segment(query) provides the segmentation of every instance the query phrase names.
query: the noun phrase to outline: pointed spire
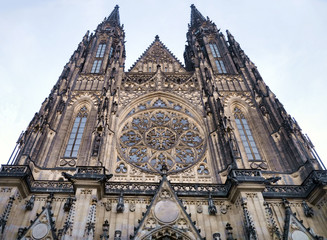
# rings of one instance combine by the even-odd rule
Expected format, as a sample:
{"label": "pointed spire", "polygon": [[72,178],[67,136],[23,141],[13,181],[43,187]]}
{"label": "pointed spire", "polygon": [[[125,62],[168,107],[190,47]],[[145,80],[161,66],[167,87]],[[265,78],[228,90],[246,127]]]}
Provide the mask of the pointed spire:
{"label": "pointed spire", "polygon": [[206,21],[206,20],[202,14],[198,11],[194,4],[192,4],[191,7],[191,27],[195,27],[201,24],[205,21]]}
{"label": "pointed spire", "polygon": [[106,21],[107,22],[108,22],[114,25],[120,25],[119,7],[117,4],[114,9],[109,16]]}

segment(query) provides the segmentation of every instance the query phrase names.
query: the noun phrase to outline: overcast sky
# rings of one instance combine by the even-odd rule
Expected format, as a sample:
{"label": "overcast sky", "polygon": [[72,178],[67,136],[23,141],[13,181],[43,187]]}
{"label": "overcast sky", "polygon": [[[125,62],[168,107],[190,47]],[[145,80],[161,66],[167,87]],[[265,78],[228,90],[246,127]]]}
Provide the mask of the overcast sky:
{"label": "overcast sky", "polygon": [[187,25],[190,20],[190,6],[193,2],[202,14],[210,17],[223,32],[230,30],[245,52],[257,66],[265,82],[284,105],[289,114],[296,118],[304,133],[308,133],[320,157],[327,163],[327,113],[325,104],[327,101],[326,84],[327,54],[327,1],[323,0],[229,0],[199,0],[195,1],[183,0],[136,0],[106,1],[96,0],[9,0],[0,0],[0,79],[1,83],[0,94],[0,163],[6,163],[14,147],[20,132],[24,130],[57,80],[64,66],[87,30],[94,30],[104,17],[108,16],[117,3],[120,7],[120,17],[126,32],[126,71],[150,44],[158,33],[162,42],[183,62],[183,52],[186,39]]}

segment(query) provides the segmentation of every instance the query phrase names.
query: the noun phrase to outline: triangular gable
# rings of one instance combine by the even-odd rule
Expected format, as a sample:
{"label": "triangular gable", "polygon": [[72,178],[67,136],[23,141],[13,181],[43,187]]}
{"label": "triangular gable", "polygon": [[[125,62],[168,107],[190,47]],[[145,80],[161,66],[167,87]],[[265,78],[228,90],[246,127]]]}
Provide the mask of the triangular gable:
{"label": "triangular gable", "polygon": [[172,239],[181,239],[198,240],[202,238],[198,230],[187,213],[184,207],[165,176],[163,178],[159,186],[157,191],[139,224],[132,239],[139,240],[158,239],[162,237],[169,237]]}
{"label": "triangular gable", "polygon": [[56,232],[55,228],[55,224],[52,218],[51,207],[50,205],[45,206],[47,207],[43,207],[43,211],[38,215],[37,216],[35,220],[31,222],[31,225],[27,228],[22,231],[21,236],[17,238],[21,240],[30,239],[57,239],[55,232]]}
{"label": "triangular gable", "polygon": [[303,225],[302,221],[298,220],[295,214],[293,213],[288,205],[285,205],[286,209],[285,222],[284,229],[283,240],[293,240],[297,239],[306,240],[312,240],[319,239],[315,236]]}
{"label": "triangular gable", "polygon": [[157,35],[152,43],[130,69],[129,72],[157,72],[157,66],[160,65],[163,72],[187,72],[181,63],[170,51],[160,40]]}

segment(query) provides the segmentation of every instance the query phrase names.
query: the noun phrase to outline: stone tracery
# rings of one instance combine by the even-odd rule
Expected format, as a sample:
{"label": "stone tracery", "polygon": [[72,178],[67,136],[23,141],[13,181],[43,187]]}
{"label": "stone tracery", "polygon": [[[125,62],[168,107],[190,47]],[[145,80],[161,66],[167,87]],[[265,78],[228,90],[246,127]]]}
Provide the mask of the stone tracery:
{"label": "stone tracery", "polygon": [[135,166],[143,170],[151,172],[159,172],[163,164],[166,164],[170,172],[175,172],[183,170],[198,162],[202,157],[204,153],[206,144],[203,130],[200,126],[194,119],[192,113],[184,107],[171,101],[165,99],[158,98],[139,104],[128,113],[127,118],[123,123],[119,136],[119,144],[118,148],[120,153],[125,160]]}

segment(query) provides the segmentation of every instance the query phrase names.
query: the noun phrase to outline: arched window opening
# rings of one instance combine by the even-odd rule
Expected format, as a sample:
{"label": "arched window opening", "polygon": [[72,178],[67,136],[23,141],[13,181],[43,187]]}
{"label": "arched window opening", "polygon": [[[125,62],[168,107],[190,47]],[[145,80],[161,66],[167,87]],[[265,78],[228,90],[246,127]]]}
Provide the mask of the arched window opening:
{"label": "arched window opening", "polygon": [[250,129],[247,121],[240,109],[236,108],[234,110],[234,114],[235,120],[243,145],[245,149],[246,154],[249,161],[262,161],[262,160],[255,142]]}
{"label": "arched window opening", "polygon": [[99,44],[96,55],[96,58],[103,58],[104,56],[105,51],[106,47],[106,44],[104,43],[100,43],[102,44]]}
{"label": "arched window opening", "polygon": [[80,110],[75,119],[74,123],[69,139],[66,149],[64,157],[67,157],[76,158],[78,153],[79,148],[81,143],[82,137],[86,122],[87,118],[87,109],[84,105]]}
{"label": "arched window opening", "polygon": [[100,69],[102,64],[102,60],[104,56],[106,48],[106,44],[104,43],[100,43],[97,50],[96,54],[95,59],[92,66],[91,73],[100,73]]}
{"label": "arched window opening", "polygon": [[215,63],[218,71],[218,73],[227,73],[226,69],[223,62],[221,55],[216,44],[214,43],[209,43],[209,46],[211,51],[214,58]]}

